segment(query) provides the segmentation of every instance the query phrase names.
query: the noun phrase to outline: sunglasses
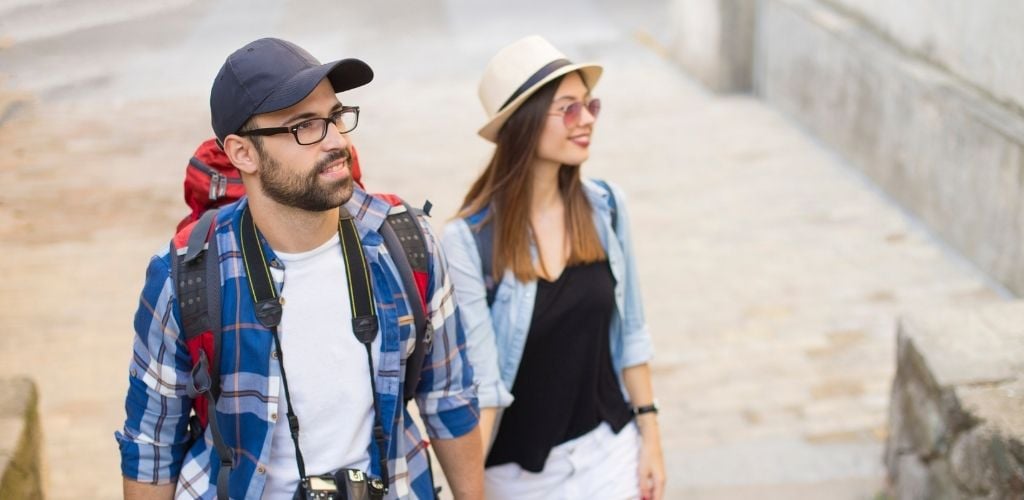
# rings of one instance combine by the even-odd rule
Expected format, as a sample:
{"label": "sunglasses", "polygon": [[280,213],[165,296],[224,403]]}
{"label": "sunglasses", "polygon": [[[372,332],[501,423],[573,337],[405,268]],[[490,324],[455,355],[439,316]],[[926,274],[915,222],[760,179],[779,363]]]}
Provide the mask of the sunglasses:
{"label": "sunglasses", "polygon": [[559,108],[557,113],[550,113],[550,115],[562,115],[564,124],[567,128],[571,128],[577,125],[581,118],[582,112],[585,106],[587,110],[593,118],[597,118],[601,109],[601,103],[599,98],[593,98],[586,102],[576,101]]}

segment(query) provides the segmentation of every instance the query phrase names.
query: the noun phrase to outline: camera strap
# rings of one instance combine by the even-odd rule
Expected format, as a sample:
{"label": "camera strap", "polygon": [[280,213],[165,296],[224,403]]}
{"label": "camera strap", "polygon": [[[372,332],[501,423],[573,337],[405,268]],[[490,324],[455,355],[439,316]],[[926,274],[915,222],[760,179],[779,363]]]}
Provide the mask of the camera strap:
{"label": "camera strap", "polygon": [[[366,349],[374,411],[373,438],[379,451],[379,466],[385,494],[389,488],[388,461],[384,430],[381,420],[379,399],[376,388],[372,357],[372,343],[378,331],[378,321],[373,293],[371,277],[354,219],[342,206],[338,224],[338,231],[348,279],[353,332],[358,340]],[[242,214],[240,237],[242,254],[258,321],[271,331],[275,345],[287,404],[287,417],[290,433],[294,444],[300,479],[307,477],[305,466],[299,443],[299,422],[290,399],[287,378],[278,330],[282,314],[282,306],[260,241],[258,230],[247,207]]]}

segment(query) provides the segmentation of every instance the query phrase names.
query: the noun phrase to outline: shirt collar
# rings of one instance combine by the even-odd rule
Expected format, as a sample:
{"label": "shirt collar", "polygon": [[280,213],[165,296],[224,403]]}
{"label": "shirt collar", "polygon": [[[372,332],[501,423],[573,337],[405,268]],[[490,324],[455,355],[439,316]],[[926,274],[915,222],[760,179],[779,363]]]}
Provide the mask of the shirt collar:
{"label": "shirt collar", "polygon": [[391,206],[388,202],[369,194],[358,186],[354,186],[353,194],[349,201],[343,205],[354,218],[357,226],[360,232],[360,236],[365,238],[368,232],[378,232],[388,216]]}

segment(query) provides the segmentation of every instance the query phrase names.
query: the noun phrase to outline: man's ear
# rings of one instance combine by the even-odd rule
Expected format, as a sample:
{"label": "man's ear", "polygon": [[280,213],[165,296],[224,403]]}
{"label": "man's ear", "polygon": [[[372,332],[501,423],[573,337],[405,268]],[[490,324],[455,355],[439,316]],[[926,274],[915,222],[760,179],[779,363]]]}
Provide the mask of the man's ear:
{"label": "man's ear", "polygon": [[234,134],[230,134],[223,139],[223,149],[228,157],[232,164],[242,172],[248,174],[256,174],[260,161],[259,154],[251,142],[243,137]]}

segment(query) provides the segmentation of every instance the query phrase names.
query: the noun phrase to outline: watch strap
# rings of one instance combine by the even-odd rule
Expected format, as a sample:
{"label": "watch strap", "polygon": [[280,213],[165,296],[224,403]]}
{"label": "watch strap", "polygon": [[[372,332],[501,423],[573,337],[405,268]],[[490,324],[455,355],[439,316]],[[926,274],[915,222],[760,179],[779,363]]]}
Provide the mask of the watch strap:
{"label": "watch strap", "polygon": [[632,406],[631,410],[634,416],[637,416],[649,413],[657,414],[659,410],[656,403],[651,403],[651,404],[633,407]]}

